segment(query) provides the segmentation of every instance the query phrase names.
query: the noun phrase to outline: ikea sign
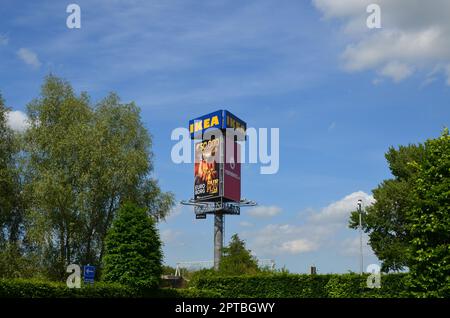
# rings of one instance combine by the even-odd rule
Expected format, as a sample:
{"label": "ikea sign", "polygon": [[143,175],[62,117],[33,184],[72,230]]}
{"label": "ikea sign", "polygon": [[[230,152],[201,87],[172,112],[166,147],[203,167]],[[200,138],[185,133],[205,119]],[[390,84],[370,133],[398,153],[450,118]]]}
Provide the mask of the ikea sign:
{"label": "ikea sign", "polygon": [[202,139],[203,134],[209,129],[216,129],[225,130],[228,128],[242,130],[240,131],[245,132],[246,128],[246,123],[230,112],[226,110],[219,110],[203,116],[193,119],[189,121],[189,129],[192,139]]}

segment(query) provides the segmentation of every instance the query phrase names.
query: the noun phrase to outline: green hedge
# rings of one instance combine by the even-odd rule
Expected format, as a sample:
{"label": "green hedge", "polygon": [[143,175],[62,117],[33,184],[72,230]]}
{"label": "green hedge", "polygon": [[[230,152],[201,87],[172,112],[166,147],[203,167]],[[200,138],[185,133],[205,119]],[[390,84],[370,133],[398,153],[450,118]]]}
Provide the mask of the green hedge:
{"label": "green hedge", "polygon": [[27,279],[0,279],[0,298],[131,298],[129,297],[137,298],[145,297],[158,298],[206,298],[219,297],[220,295],[213,291],[203,290],[199,290],[194,288],[180,289],[175,289],[169,288],[149,290],[142,290],[113,283],[105,283],[99,282],[92,285],[82,285],[82,288],[78,288],[69,289],[64,283]]}
{"label": "green hedge", "polygon": [[189,285],[197,289],[213,291],[219,293],[222,297],[255,298],[357,298],[387,298],[408,297],[405,281],[407,275],[403,274],[396,274],[382,275],[381,280],[381,288],[377,289],[371,289],[366,286],[366,282],[368,275],[348,274],[311,275],[293,274],[258,274],[260,275],[227,276],[201,275],[195,276],[191,281]]}
{"label": "green hedge", "polygon": [[16,297],[27,298],[130,298],[146,297],[157,298],[211,298],[215,297],[234,298],[376,298],[382,297],[386,298],[409,297],[406,287],[407,274],[396,274],[382,275],[380,289],[371,289],[366,287],[367,275],[349,274],[308,275],[294,274],[265,274],[237,276],[218,276],[214,274],[195,275],[189,283],[190,287],[185,289],[161,288],[162,289],[145,290],[133,288],[118,284],[97,282],[93,285],[85,285],[78,289],[68,289],[64,283],[25,279],[0,279],[0,298]]}
{"label": "green hedge", "polygon": [[348,274],[342,275],[332,275],[325,287],[329,298],[403,298],[412,296],[408,292],[406,283],[407,275],[405,274],[383,274],[381,277],[381,288],[374,288],[372,289],[367,287],[367,281],[368,275]]}
{"label": "green hedge", "polygon": [[94,298],[103,297],[107,298],[122,297],[131,297],[134,295],[135,291],[128,287],[117,284],[96,283],[94,286],[88,285],[84,285],[79,289],[69,289],[64,283],[27,279],[0,279],[0,298],[9,297],[43,298],[56,298],[79,297],[85,297]]}

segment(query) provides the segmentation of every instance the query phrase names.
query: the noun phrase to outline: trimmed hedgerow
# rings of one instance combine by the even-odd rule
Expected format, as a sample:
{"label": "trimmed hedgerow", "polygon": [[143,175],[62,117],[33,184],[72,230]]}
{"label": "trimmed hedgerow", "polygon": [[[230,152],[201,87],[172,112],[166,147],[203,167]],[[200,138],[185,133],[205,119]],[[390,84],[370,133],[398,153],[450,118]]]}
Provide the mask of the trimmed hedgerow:
{"label": "trimmed hedgerow", "polygon": [[144,289],[112,283],[99,282],[92,285],[84,285],[79,289],[68,289],[64,283],[25,279],[0,279],[0,298],[84,298],[139,298],[143,297],[152,298],[216,298],[220,297],[227,298],[386,298],[411,297],[406,287],[407,274],[397,274],[381,275],[381,288],[370,289],[366,285],[368,275],[346,274],[311,275],[293,274],[264,274],[236,276],[220,276],[204,273],[206,275],[195,275],[189,283],[190,287],[185,289],[163,288]]}
{"label": "trimmed hedgerow", "polygon": [[140,289],[114,283],[109,283],[99,282],[92,285],[82,285],[82,288],[78,288],[69,289],[64,283],[27,279],[0,279],[0,298],[140,298],[144,297],[153,298],[207,298],[218,297],[221,295],[213,291],[199,290],[194,288],[182,289],[165,288],[161,289]]}
{"label": "trimmed hedgerow", "polygon": [[381,280],[381,288],[368,288],[366,282],[369,275],[346,274],[309,275],[295,274],[266,274],[235,276],[217,276],[211,274],[203,276],[197,275],[191,281],[189,285],[201,290],[203,289],[219,293],[222,297],[255,298],[369,298],[379,298],[408,297],[405,281],[406,274],[396,274],[382,275]]}
{"label": "trimmed hedgerow", "polygon": [[8,297],[43,298],[56,298],[79,297],[98,298],[131,297],[134,295],[135,291],[129,287],[117,284],[97,283],[93,286],[88,285],[84,285],[79,289],[75,288],[70,290],[64,283],[27,279],[0,279],[0,298]]}

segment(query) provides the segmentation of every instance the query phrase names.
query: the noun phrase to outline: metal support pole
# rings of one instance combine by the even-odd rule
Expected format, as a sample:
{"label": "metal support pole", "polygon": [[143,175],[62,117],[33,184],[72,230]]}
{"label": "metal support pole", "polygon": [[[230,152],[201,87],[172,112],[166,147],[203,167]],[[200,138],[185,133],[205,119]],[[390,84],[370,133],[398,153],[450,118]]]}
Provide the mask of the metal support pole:
{"label": "metal support pole", "polygon": [[216,271],[219,270],[219,265],[221,260],[223,247],[223,220],[224,216],[222,212],[220,211],[214,213],[214,268]]}
{"label": "metal support pole", "polygon": [[362,233],[362,200],[358,200],[358,204],[359,220],[359,225],[360,243],[360,273],[362,276],[363,272],[363,252]]}
{"label": "metal support pole", "polygon": [[360,270],[361,276],[363,273],[363,251],[362,234],[362,215],[360,211],[359,216],[359,222],[360,240]]}

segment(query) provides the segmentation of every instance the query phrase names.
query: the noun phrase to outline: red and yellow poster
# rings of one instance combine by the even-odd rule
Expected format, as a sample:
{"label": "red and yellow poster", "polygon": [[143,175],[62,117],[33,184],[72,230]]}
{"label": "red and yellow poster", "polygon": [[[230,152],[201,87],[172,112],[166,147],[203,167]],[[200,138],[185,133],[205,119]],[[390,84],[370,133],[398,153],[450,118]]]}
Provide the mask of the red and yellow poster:
{"label": "red and yellow poster", "polygon": [[195,143],[195,151],[194,174],[195,178],[194,191],[194,200],[204,200],[218,197],[220,194],[219,190],[220,178],[220,139],[214,139]]}

